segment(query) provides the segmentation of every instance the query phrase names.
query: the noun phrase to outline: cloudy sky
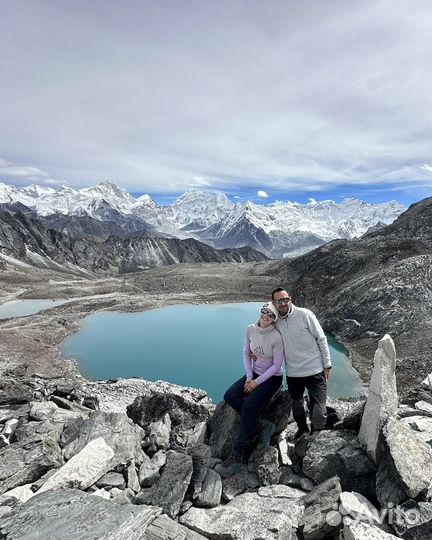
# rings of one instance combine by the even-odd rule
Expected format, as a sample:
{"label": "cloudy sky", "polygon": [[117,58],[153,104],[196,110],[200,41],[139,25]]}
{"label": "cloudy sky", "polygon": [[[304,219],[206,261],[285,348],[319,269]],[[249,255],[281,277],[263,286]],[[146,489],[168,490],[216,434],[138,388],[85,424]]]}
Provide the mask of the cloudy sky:
{"label": "cloudy sky", "polygon": [[432,195],[432,2],[426,0],[149,0],[0,0],[0,181],[20,186],[32,183],[57,187],[64,183],[76,188],[94,185],[111,178],[134,194],[149,193],[162,203],[190,188],[224,191],[231,196],[263,201],[320,199],[358,196],[373,203],[395,199],[405,204]]}

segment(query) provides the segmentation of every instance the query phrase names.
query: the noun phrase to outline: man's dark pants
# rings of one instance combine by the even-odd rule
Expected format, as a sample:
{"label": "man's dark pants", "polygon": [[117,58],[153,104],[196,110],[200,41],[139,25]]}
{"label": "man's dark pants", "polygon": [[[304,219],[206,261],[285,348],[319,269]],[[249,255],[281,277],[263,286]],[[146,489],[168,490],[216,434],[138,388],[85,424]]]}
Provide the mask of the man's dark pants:
{"label": "man's dark pants", "polygon": [[307,377],[286,377],[288,387],[288,391],[293,401],[292,406],[293,415],[298,427],[304,431],[308,431],[304,406],[304,393],[306,388],[309,395],[309,408],[311,421],[313,430],[321,430],[325,428],[327,416],[326,411],[326,405],[327,383],[323,372]]}
{"label": "man's dark pants", "polygon": [[[243,457],[248,446],[255,433],[258,417],[260,410],[265,404],[269,402],[274,393],[280,388],[283,376],[273,376],[260,384],[249,394],[244,394],[244,387],[246,380],[246,376],[244,376],[234,383],[226,392],[223,399],[241,416],[240,421],[240,427],[238,437],[234,447],[235,454],[239,457]],[[258,377],[257,373],[253,373],[253,379]]]}

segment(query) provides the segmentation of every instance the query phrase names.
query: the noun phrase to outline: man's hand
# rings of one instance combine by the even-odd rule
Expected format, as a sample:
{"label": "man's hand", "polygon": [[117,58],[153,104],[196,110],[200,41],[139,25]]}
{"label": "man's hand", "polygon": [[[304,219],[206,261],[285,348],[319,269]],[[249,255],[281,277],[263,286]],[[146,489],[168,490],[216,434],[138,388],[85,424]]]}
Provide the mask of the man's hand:
{"label": "man's hand", "polygon": [[324,368],[324,375],[327,382],[328,382],[330,377],[330,373],[331,369],[329,368]]}
{"label": "man's hand", "polygon": [[257,358],[257,356],[251,351],[249,351],[249,355],[252,360],[256,360]]}
{"label": "man's hand", "polygon": [[250,380],[246,381],[244,389],[245,394],[250,394],[257,386],[257,385],[256,381],[252,379],[253,380]]}

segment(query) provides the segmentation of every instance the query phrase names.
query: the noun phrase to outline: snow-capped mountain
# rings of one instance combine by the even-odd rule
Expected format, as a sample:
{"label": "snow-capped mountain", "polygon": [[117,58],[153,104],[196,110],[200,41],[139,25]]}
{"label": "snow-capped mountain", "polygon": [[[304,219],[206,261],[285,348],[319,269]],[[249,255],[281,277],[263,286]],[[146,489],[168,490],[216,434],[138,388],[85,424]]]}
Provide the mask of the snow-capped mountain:
{"label": "snow-capped mountain", "polygon": [[[135,200],[128,192],[112,181],[105,181],[96,186],[77,190],[64,186],[57,190],[33,185],[21,189],[0,183],[0,203],[20,203],[34,210],[38,216],[46,219],[50,226],[74,236],[73,231],[90,231],[92,220],[109,223],[111,234],[117,224],[124,235],[149,232],[181,238],[192,237],[219,248],[235,248],[249,245],[273,257],[279,257],[303,253],[336,238],[350,239],[361,236],[373,226],[390,224],[406,209],[394,201],[377,205],[373,205],[357,199],[346,199],[340,204],[330,200],[303,204],[283,200],[265,206],[250,202],[233,204],[224,193],[208,193],[197,190],[188,190],[171,205],[161,207],[146,194]],[[75,217],[73,227],[68,231],[66,217]],[[85,228],[77,225],[78,219],[85,219]],[[103,227],[97,226],[99,236]]]}

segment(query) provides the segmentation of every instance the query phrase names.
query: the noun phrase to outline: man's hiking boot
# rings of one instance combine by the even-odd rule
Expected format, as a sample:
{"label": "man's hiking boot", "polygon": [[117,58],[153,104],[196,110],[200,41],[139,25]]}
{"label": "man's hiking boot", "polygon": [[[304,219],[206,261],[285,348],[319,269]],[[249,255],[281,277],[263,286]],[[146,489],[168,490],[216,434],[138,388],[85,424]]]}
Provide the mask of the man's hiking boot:
{"label": "man's hiking boot", "polygon": [[270,445],[270,440],[276,428],[275,424],[265,419],[260,419],[258,422],[259,427],[263,430],[262,439],[261,444],[260,442],[259,448],[268,448]]}
{"label": "man's hiking boot", "polygon": [[303,434],[311,432],[310,431],[310,430],[307,423],[306,414],[301,414],[303,415],[294,416],[294,420],[296,421],[298,428],[298,429],[294,437],[295,440],[298,440]]}
{"label": "man's hiking boot", "polygon": [[221,464],[217,464],[214,470],[219,473],[222,478],[226,478],[242,471],[243,467],[242,457],[232,452]]}

